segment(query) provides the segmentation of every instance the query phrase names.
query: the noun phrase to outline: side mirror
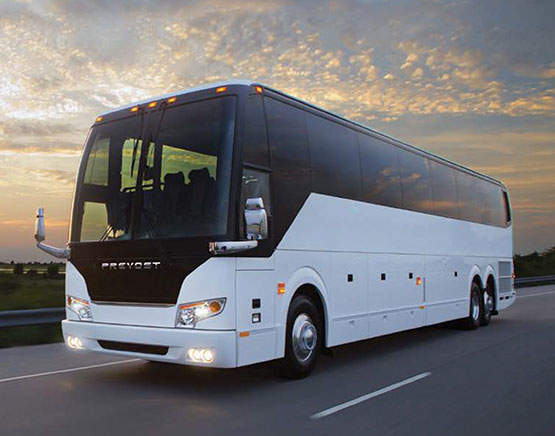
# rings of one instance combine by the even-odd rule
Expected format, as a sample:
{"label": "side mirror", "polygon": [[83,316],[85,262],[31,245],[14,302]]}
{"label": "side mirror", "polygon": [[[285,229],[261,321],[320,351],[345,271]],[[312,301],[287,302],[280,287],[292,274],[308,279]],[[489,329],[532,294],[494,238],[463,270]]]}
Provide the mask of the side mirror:
{"label": "side mirror", "polygon": [[44,214],[44,209],[42,208],[38,208],[37,210],[35,226],[35,232],[34,237],[36,241],[40,243],[41,242],[45,240]]}
{"label": "side mirror", "polygon": [[257,240],[266,239],[268,236],[268,222],[266,210],[265,211],[263,200],[260,196],[256,198],[250,198],[246,200],[245,210],[244,212],[246,227],[247,240]]}
{"label": "side mirror", "polygon": [[43,243],[45,239],[44,208],[38,208],[37,210],[35,226],[35,232],[34,237],[37,242],[37,247],[42,250],[51,255],[57,258],[62,258],[66,259],[69,258],[70,252],[69,248],[64,249],[51,246]]}

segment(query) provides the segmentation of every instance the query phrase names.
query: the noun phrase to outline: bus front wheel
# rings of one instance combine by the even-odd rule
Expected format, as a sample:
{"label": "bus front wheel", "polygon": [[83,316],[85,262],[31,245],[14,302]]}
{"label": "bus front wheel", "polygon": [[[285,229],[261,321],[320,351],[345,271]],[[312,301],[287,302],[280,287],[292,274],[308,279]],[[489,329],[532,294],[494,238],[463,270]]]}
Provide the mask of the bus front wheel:
{"label": "bus front wheel", "polygon": [[321,345],[321,317],[314,303],[307,296],[301,295],[293,299],[289,307],[286,331],[286,341],[285,356],[279,363],[278,370],[280,375],[289,378],[297,379],[309,375],[315,366]]}

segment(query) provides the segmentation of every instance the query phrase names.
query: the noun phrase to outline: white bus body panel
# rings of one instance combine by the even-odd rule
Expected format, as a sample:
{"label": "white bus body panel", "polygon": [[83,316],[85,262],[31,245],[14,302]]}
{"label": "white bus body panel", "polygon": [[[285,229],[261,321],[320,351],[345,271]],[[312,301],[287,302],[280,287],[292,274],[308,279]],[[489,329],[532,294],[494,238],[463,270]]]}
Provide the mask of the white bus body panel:
{"label": "white bus body panel", "polygon": [[[77,318],[69,310],[63,326],[64,335],[84,335],[86,348],[102,351],[95,338],[171,346],[167,356],[138,355],[151,360],[162,360],[192,364],[185,357],[187,347],[208,345],[216,347],[217,360],[211,366],[240,366],[282,357],[285,349],[285,331],[288,308],[295,291],[303,285],[312,285],[321,297],[324,313],[326,345],[332,346],[468,316],[470,285],[476,274],[484,285],[490,273],[494,276],[497,290],[504,279],[506,293],[496,296],[496,306],[499,311],[515,302],[510,273],[500,277],[497,269],[500,261],[512,266],[512,228],[501,228],[318,194],[311,194],[270,258],[211,258],[190,274],[182,284],[178,304],[226,296],[226,306],[222,314],[201,322],[194,330],[174,328],[177,305],[162,307],[91,303],[94,323],[71,322]],[[66,294],[89,299],[84,279],[69,262],[66,277]],[[285,282],[286,292],[280,295],[277,291],[278,282]],[[253,313],[260,314],[260,322],[253,323]],[[260,308],[253,308],[254,299],[260,299]],[[115,352],[136,357],[137,353]]]}

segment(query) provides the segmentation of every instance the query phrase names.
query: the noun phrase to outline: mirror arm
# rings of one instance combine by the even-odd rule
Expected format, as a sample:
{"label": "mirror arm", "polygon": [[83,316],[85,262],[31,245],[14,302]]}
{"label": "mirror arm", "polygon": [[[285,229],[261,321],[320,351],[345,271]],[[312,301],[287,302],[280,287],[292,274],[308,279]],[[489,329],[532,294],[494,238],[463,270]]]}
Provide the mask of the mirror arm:
{"label": "mirror arm", "polygon": [[258,241],[254,240],[248,240],[246,241],[234,241],[212,242],[209,243],[209,252],[216,255],[221,254],[228,254],[235,253],[255,248],[258,246]]}
{"label": "mirror arm", "polygon": [[37,243],[37,247],[47,253],[57,258],[68,259],[70,256],[70,249],[68,248],[59,248],[51,246],[46,244],[41,241]]}
{"label": "mirror arm", "polygon": [[42,207],[37,209],[35,228],[35,232],[34,237],[37,242],[37,246],[38,248],[55,257],[58,258],[68,259],[70,256],[70,247],[63,248],[59,248],[48,245],[43,242],[45,238],[44,209]]}

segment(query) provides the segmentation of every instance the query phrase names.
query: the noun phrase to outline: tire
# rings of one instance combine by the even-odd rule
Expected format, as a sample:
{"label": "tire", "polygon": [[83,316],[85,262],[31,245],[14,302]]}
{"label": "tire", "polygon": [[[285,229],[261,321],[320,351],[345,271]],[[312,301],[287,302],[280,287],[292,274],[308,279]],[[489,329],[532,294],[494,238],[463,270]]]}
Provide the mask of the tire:
{"label": "tire", "polygon": [[480,326],[486,326],[490,323],[491,317],[494,311],[494,298],[495,298],[493,289],[489,286],[486,287],[481,293],[480,323]]}
{"label": "tire", "polygon": [[294,298],[289,307],[286,330],[286,340],[285,355],[278,365],[278,375],[288,378],[297,379],[305,377],[309,375],[315,367],[320,350],[322,341],[322,316],[312,301],[304,295]]}
{"label": "tire", "polygon": [[482,300],[481,293],[482,292],[479,286],[476,282],[473,282],[471,286],[470,298],[469,309],[469,317],[462,319],[462,327],[467,330],[473,330],[479,327],[480,323],[480,317],[482,304],[481,303]]}

